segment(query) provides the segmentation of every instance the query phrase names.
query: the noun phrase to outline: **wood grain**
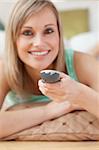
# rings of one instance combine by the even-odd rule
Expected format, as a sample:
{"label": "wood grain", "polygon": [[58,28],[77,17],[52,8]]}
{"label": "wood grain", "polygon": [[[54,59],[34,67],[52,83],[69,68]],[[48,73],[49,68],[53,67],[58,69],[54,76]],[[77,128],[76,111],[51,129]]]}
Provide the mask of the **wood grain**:
{"label": "wood grain", "polygon": [[99,150],[99,142],[90,142],[92,141],[88,142],[31,142],[33,141],[29,142],[22,142],[11,141],[7,142],[0,142],[0,150]]}

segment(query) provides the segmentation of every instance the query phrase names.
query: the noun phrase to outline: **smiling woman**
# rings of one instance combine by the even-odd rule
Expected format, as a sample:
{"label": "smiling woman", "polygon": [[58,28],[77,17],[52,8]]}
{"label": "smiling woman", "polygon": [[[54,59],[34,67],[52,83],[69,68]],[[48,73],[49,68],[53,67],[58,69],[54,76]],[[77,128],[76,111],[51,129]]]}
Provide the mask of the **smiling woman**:
{"label": "smiling woman", "polygon": [[[56,118],[61,116],[74,110],[82,109],[94,114],[98,119],[99,115],[99,95],[98,76],[99,74],[96,74],[97,70],[99,70],[99,65],[95,58],[86,54],[69,49],[64,49],[62,32],[61,23],[60,19],[59,14],[56,8],[50,0],[19,0],[15,5],[11,14],[6,31],[5,60],[0,62],[0,105],[1,109],[0,114],[0,137],[1,139],[8,136],[39,124],[48,120]],[[59,74],[60,78],[59,82],[51,84],[42,82],[39,72],[43,70],[57,70]]]}
{"label": "smiling woman", "polygon": [[[29,17],[29,18],[24,24],[19,34],[19,36],[17,40],[18,54],[21,61],[28,65],[26,69],[30,69],[30,66],[36,69],[41,70],[48,67],[49,66],[50,68],[50,65],[55,59],[58,53],[59,49],[59,38],[57,24],[56,18],[55,16],[49,7],[45,7],[44,9],[37,13],[36,13]],[[42,21],[42,25],[41,23]],[[41,62],[42,60],[42,64]],[[47,19],[48,18],[50,19]]]}

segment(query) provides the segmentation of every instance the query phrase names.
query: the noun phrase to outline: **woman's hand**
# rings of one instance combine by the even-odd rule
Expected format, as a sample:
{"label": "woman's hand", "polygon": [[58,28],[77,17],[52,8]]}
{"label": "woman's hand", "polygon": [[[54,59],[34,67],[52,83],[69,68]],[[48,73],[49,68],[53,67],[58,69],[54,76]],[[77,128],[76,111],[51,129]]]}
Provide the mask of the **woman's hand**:
{"label": "woman's hand", "polygon": [[67,100],[71,101],[69,102],[73,104],[78,104],[81,97],[81,91],[84,85],[72,79],[67,75],[61,72],[59,72],[61,79],[61,81],[59,82],[53,83],[51,84],[47,83],[43,83],[42,80],[39,80],[39,83],[38,83],[40,91],[45,95],[47,96],[54,101],[59,102]]}
{"label": "woman's hand", "polygon": [[48,116],[51,116],[49,117],[53,119],[61,116],[74,110],[74,109],[70,103],[69,101],[59,102],[61,103],[57,102],[51,101],[53,102],[48,103],[45,107],[46,107],[46,112]]}

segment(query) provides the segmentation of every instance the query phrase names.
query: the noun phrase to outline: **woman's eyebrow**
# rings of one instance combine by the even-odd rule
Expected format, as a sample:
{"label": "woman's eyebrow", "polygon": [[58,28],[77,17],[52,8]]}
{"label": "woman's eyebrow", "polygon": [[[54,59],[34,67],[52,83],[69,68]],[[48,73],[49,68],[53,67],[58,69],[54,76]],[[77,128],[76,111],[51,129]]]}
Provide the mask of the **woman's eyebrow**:
{"label": "woman's eyebrow", "polygon": [[52,26],[56,26],[56,24],[48,24],[43,27]]}
{"label": "woman's eyebrow", "polygon": [[32,29],[32,27],[27,26],[23,26],[23,28],[27,28]]}
{"label": "woman's eyebrow", "polygon": [[[53,26],[57,26],[54,24],[48,24],[44,25],[44,27]],[[34,29],[32,27],[28,26],[24,26],[22,28]]]}

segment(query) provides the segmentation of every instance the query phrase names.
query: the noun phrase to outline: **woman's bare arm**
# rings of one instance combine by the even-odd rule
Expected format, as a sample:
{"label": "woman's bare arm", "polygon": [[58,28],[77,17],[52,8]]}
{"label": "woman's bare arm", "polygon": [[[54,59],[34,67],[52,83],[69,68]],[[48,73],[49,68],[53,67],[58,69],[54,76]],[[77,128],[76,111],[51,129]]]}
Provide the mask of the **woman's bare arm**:
{"label": "woman's bare arm", "polygon": [[99,65],[95,58],[91,56],[77,52],[74,57],[74,65],[78,79],[81,82],[78,82],[70,78],[71,77],[61,72],[60,73],[61,80],[62,81],[51,84],[47,83],[43,83],[42,80],[39,80],[39,88],[43,94],[49,97],[54,101],[58,101],[59,102],[69,100],[74,108],[75,109],[81,109],[81,108],[93,114],[99,118]]}
{"label": "woman's bare arm", "polygon": [[80,82],[83,83],[82,86],[83,87],[82,90],[80,97],[81,101],[77,102],[81,105],[81,107],[87,110],[95,115],[99,118],[99,61],[98,61],[93,57],[85,54],[79,53],[77,52],[75,56],[75,64],[76,72]]}
{"label": "woman's bare arm", "polygon": [[41,106],[43,107],[38,107],[34,108],[21,110],[11,111],[1,111],[0,114],[0,138],[2,138],[17,132],[30,127],[37,125],[37,124],[41,123],[46,120],[51,119],[50,117],[51,116],[47,114],[47,110],[46,112],[45,106]]}
{"label": "woman's bare arm", "polygon": [[[2,110],[1,108],[0,115],[0,138],[4,137],[19,131],[29,127],[33,125],[38,124],[49,118],[46,114],[44,107],[37,107],[39,108],[28,109],[17,111],[2,111]],[[0,60],[0,107],[2,107],[3,102],[6,95],[10,88],[9,87],[6,80],[4,73],[4,66],[2,60]]]}
{"label": "woman's bare arm", "polygon": [[71,111],[71,106],[69,102],[65,101],[66,102],[59,103],[51,102],[48,104],[44,106],[35,107],[31,108],[28,108],[20,110],[5,111],[1,111],[0,114],[0,138],[6,137],[13,134],[28,128],[32,127],[41,123],[47,120],[53,119],[67,113]]}
{"label": "woman's bare arm", "polygon": [[[59,103],[52,102],[46,105],[47,106],[43,106],[28,108],[19,110],[9,111],[2,111],[2,109],[1,108],[0,115],[0,138],[2,138],[10,135],[25,129],[39,124],[47,120],[52,119],[56,117],[58,117],[66,113],[70,110],[70,105],[68,105],[68,102],[65,102]],[[9,87],[6,79],[4,73],[4,67],[2,62],[0,59],[0,107],[2,107],[3,102],[6,95],[10,89],[10,87]]]}

